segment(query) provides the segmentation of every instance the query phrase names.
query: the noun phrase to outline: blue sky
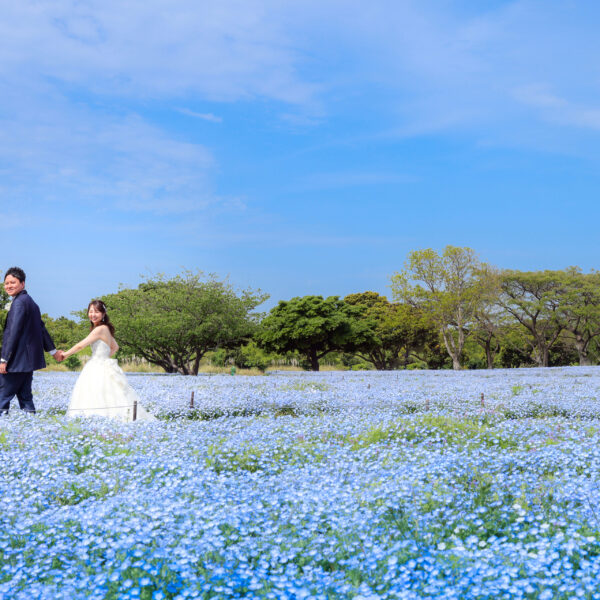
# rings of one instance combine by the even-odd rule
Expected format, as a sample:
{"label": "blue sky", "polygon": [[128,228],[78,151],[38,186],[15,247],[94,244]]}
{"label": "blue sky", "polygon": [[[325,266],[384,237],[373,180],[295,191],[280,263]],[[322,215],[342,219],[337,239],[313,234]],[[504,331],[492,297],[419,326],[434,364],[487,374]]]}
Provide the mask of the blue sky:
{"label": "blue sky", "polygon": [[389,295],[389,279],[413,249],[454,245],[474,247],[482,259],[501,267],[531,270],[578,265],[586,270],[600,267],[600,247],[597,242],[600,147],[600,7],[593,1],[442,1],[268,0],[170,1],[59,0],[51,3],[2,1],[0,31],[0,268],[21,265],[28,273],[28,288],[45,312],[57,317],[85,306],[90,298],[140,283],[141,276],[198,269],[228,277],[233,286],[259,288],[272,295],[267,308],[278,300],[306,294],[341,295],[369,289]]}

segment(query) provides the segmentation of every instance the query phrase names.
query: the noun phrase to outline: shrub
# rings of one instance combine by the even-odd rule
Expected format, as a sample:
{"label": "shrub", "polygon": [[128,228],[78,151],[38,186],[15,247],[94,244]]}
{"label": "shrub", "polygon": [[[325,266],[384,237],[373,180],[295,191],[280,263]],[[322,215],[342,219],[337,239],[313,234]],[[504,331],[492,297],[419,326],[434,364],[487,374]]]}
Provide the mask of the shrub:
{"label": "shrub", "polygon": [[255,368],[264,371],[272,363],[272,356],[257,346],[254,341],[250,341],[245,345],[240,347],[233,351],[232,355],[235,363],[238,368],[249,369]]}
{"label": "shrub", "polygon": [[66,367],[70,370],[76,370],[80,368],[82,364],[80,360],[77,356],[73,355],[65,359],[64,363]]}

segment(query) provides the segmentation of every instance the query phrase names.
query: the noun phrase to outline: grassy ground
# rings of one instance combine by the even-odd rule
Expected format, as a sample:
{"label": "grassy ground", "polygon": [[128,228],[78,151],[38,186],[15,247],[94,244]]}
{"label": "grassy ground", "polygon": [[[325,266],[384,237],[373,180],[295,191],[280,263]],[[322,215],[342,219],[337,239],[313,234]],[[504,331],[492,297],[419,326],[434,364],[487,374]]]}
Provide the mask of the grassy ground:
{"label": "grassy ground", "polygon": [[[148,373],[165,373],[163,368],[144,361],[135,361],[133,362],[123,362],[119,363],[124,372]],[[208,364],[200,365],[199,374],[231,374],[231,366],[225,367],[220,367]],[[63,364],[59,364],[52,361],[47,366],[42,372],[68,372],[72,370],[68,368]],[[300,372],[304,370],[299,367],[286,365],[282,366],[276,365],[269,368],[268,371],[273,371]],[[235,375],[255,376],[264,375],[264,372],[257,369],[240,369],[236,368]],[[322,365],[320,371],[333,371],[344,370],[331,365]],[[80,368],[74,371],[80,371]]]}

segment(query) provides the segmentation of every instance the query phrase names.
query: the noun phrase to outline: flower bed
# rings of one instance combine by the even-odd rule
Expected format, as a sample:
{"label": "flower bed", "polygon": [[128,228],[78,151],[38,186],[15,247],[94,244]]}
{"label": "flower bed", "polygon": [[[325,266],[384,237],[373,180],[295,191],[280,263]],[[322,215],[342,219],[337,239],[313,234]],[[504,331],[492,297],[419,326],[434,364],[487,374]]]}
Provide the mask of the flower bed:
{"label": "flower bed", "polygon": [[15,599],[46,598],[151,598],[396,599],[597,598],[600,594],[600,511],[598,507],[600,455],[600,368],[563,368],[502,371],[450,372],[345,372],[274,374],[263,377],[190,377],[141,375],[128,378],[158,421],[122,424],[99,418],[70,421],[63,416],[76,374],[37,374],[33,383],[38,416],[12,414],[0,422],[0,510],[0,597]]}

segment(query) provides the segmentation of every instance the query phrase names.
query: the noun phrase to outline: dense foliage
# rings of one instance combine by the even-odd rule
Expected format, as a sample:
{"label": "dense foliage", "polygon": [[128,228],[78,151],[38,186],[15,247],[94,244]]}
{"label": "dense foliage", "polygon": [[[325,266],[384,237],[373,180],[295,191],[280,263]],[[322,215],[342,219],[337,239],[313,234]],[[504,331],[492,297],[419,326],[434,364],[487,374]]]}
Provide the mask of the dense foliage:
{"label": "dense foliage", "polygon": [[213,277],[203,278],[201,274],[188,273],[169,279],[160,276],[147,279],[135,289],[123,289],[114,294],[107,295],[102,298],[116,328],[116,338],[123,349],[154,364],[161,366],[167,373],[197,374],[202,357],[210,350],[239,344],[252,336],[257,324],[257,316],[252,311],[268,297],[260,292],[245,290],[239,294],[228,284]]}
{"label": "dense foliage", "polygon": [[281,353],[297,351],[304,357],[307,365],[314,371],[319,370],[319,360],[332,351],[352,351],[368,343],[374,337],[373,324],[360,306],[350,304],[341,300],[336,296],[325,298],[321,296],[305,296],[293,298],[289,301],[280,301],[263,320],[257,334],[258,341],[268,350]]}
{"label": "dense foliage", "polygon": [[455,369],[461,368],[461,360],[470,325],[474,319],[480,299],[480,279],[478,275],[482,267],[471,249],[447,246],[441,255],[431,249],[410,252],[405,270],[392,276],[392,291],[398,299],[425,312],[438,329]]}
{"label": "dense foliage", "polygon": [[377,370],[389,370],[407,366],[414,359],[421,360],[422,354],[429,345],[435,345],[438,339],[437,332],[424,312],[408,304],[391,303],[384,297],[372,291],[349,295],[344,298],[345,303],[363,308],[359,316],[371,329],[373,334],[362,338],[355,346],[354,355],[371,363]]}
{"label": "dense foliage", "polygon": [[[313,294],[277,303],[263,319],[255,310],[268,296],[258,291],[237,292],[226,282],[199,274],[186,273],[169,279],[162,277],[149,278],[134,289],[126,289],[104,296],[121,346],[118,358],[131,355],[159,366],[169,373],[197,374],[202,358],[216,365],[264,370],[270,366],[287,362],[317,371],[323,362],[342,368],[387,370],[406,368],[489,368],[531,366],[588,365],[600,363],[600,272],[583,273],[579,268],[527,272],[498,269],[480,261],[472,249],[448,246],[440,253],[428,248],[410,253],[404,269],[391,276],[392,301],[373,290],[325,298]],[[59,347],[70,346],[84,335],[88,324],[84,310],[78,323],[64,317],[44,320]],[[0,287],[0,332],[6,317],[7,294]],[[68,365],[77,367],[77,356]]]}

